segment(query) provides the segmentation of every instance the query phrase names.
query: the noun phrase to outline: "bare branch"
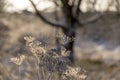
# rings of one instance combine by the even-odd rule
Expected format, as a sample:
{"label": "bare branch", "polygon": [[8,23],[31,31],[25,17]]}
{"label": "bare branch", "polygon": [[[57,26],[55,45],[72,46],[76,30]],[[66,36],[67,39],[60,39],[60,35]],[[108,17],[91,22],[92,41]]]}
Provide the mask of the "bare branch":
{"label": "bare branch", "polygon": [[117,14],[120,15],[120,1],[119,0],[115,0],[116,2],[116,6],[115,6],[117,10]]}
{"label": "bare branch", "polygon": [[56,6],[60,6],[56,0],[53,0],[53,1]]}
{"label": "bare branch", "polygon": [[72,6],[74,6],[75,0],[72,0]]}
{"label": "bare branch", "polygon": [[79,10],[80,12],[79,8],[82,1],[83,0],[78,0],[78,1],[75,12],[75,16],[76,18],[79,14]]}
{"label": "bare branch", "polygon": [[71,8],[70,10],[71,6],[68,4],[69,0],[61,0],[61,1],[63,5],[62,9],[64,14],[66,18],[66,19],[71,16]]}
{"label": "bare branch", "polygon": [[62,8],[64,16],[65,22],[69,27],[72,27],[73,19],[74,21],[73,17],[74,19],[72,12],[72,7],[73,6],[69,5],[69,0],[61,0],[62,4],[63,4]]}
{"label": "bare branch", "polygon": [[81,25],[82,23],[83,25],[91,23],[97,21],[99,18],[100,20],[100,17],[104,14],[101,13],[99,14],[97,14],[84,21],[81,21]]}
{"label": "bare branch", "polygon": [[53,22],[47,19],[40,13],[35,4],[32,0],[29,0],[35,10],[36,13],[40,19],[41,19],[46,23],[51,25],[52,26],[56,27],[67,28],[66,25],[64,25],[58,22],[57,24],[57,22]]}
{"label": "bare branch", "polygon": [[61,5],[57,2],[59,1],[53,0],[54,3],[56,8],[55,9],[54,13],[55,17],[56,22],[57,21],[61,20],[58,18],[61,18],[57,15],[59,15],[59,10],[58,10],[60,6]]}

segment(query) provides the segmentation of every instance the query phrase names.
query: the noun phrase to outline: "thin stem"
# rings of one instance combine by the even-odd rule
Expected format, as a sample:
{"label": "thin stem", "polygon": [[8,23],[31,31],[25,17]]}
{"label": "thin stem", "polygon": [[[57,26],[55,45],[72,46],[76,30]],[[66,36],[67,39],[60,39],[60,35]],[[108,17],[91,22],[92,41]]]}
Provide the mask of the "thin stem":
{"label": "thin stem", "polygon": [[37,66],[37,72],[38,80],[40,80],[40,74],[39,69],[40,71],[39,65],[39,61],[38,57],[36,57],[37,63],[36,68]]}
{"label": "thin stem", "polygon": [[45,80],[45,75],[43,67],[42,66],[42,70],[43,80]]}
{"label": "thin stem", "polygon": [[18,70],[19,80],[23,80],[21,78],[21,67],[22,66],[18,65]]}
{"label": "thin stem", "polygon": [[40,77],[41,79],[40,75],[41,77],[39,70],[40,70],[39,67],[39,60],[37,56],[34,56],[35,60],[34,58],[35,64],[35,68],[36,66],[35,70],[36,68],[37,80],[41,80]]}

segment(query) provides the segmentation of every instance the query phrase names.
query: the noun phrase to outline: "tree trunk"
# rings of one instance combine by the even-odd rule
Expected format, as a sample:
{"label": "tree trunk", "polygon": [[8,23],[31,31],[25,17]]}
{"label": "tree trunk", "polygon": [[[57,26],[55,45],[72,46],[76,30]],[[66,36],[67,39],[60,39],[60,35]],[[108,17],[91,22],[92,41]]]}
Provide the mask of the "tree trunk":
{"label": "tree trunk", "polygon": [[[78,2],[77,7],[74,3],[76,1],[73,0],[73,3],[72,4],[69,4],[70,0],[60,0],[62,4],[62,8],[61,6],[62,9],[61,9],[64,15],[63,17],[66,24],[62,24],[58,22],[56,23],[57,22],[53,22],[43,16],[39,11],[33,1],[34,0],[29,0],[33,6],[36,12],[36,13],[40,18],[41,19],[48,24],[52,25],[53,26],[60,27],[63,31],[64,34],[71,39],[75,38],[76,37],[75,30],[76,32],[76,27],[79,27],[75,25],[80,23],[79,22],[78,20],[77,20],[79,16],[78,13],[79,15],[79,8],[81,4],[82,0],[77,0],[77,4]],[[76,41],[72,40],[66,44],[65,47],[67,50],[71,51],[69,58],[71,61],[72,62],[74,63],[74,48],[73,50],[74,46],[74,42]]]}
{"label": "tree trunk", "polygon": [[63,29],[64,34],[71,39],[66,45],[65,43],[65,47],[69,52],[70,50],[70,52],[69,58],[73,64],[74,62],[74,42],[76,41],[73,40],[76,36],[75,30],[76,32],[74,25],[72,26],[68,29]]}
{"label": "tree trunk", "polygon": [[71,39],[71,41],[66,44],[65,47],[67,50],[71,51],[69,58],[73,64],[75,59],[74,58],[74,53],[75,55],[74,50],[74,46],[76,35],[76,29],[78,26],[82,27],[82,24],[79,24],[75,18],[74,18],[72,14],[70,17],[70,19],[69,23],[66,23],[70,25],[69,28],[65,29],[62,29],[65,35]]}

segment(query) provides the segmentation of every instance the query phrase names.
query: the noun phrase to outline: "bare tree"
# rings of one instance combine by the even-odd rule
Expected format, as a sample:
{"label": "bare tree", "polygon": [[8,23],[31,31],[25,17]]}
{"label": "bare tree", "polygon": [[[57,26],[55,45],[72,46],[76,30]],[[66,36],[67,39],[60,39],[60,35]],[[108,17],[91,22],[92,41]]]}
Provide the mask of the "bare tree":
{"label": "bare tree", "polygon": [[3,12],[4,11],[5,1],[4,0],[0,0],[0,12]]}
{"label": "bare tree", "polygon": [[115,6],[117,11],[118,16],[120,16],[120,0],[115,0],[116,4]]}
{"label": "bare tree", "polygon": [[[62,14],[63,12],[63,16],[64,20],[61,21],[65,21],[63,22],[60,21],[62,20],[56,19],[59,21],[54,21],[50,20],[43,15],[42,14],[37,8],[37,7],[33,1],[34,0],[29,0],[34,8],[36,13],[38,17],[46,23],[53,26],[54,27],[60,27],[65,35],[69,37],[70,38],[75,38],[76,36],[76,30],[79,26],[80,27],[82,28],[84,24],[86,24],[97,20],[101,15],[96,15],[90,18],[84,22],[80,22],[79,17],[80,11],[81,13],[80,7],[82,0],[52,0],[56,5],[56,7],[60,7],[61,9]],[[76,41],[72,40],[71,41],[64,45],[67,50],[71,51],[69,58],[73,63],[74,61],[74,53],[73,55],[74,51],[73,49],[74,45],[74,42]],[[57,4],[60,3],[62,4]]]}

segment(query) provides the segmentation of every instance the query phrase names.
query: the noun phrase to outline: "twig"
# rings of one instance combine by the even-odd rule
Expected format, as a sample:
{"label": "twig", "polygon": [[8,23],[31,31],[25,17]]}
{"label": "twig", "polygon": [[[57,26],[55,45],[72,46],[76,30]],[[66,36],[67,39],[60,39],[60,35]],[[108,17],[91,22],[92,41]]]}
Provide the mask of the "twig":
{"label": "twig", "polygon": [[104,14],[101,13],[99,14],[97,14],[91,17],[84,21],[81,21],[81,25],[82,23],[83,25],[91,23],[97,21],[99,18],[100,20],[100,17]]}
{"label": "twig", "polygon": [[66,25],[64,25],[59,22],[53,22],[49,20],[42,15],[37,8],[37,7],[33,1],[31,0],[29,0],[35,10],[36,13],[40,19],[41,19],[46,23],[51,25],[55,27],[67,28]]}
{"label": "twig", "polygon": [[18,65],[18,70],[19,80],[23,80],[21,78],[21,67],[22,66]]}

